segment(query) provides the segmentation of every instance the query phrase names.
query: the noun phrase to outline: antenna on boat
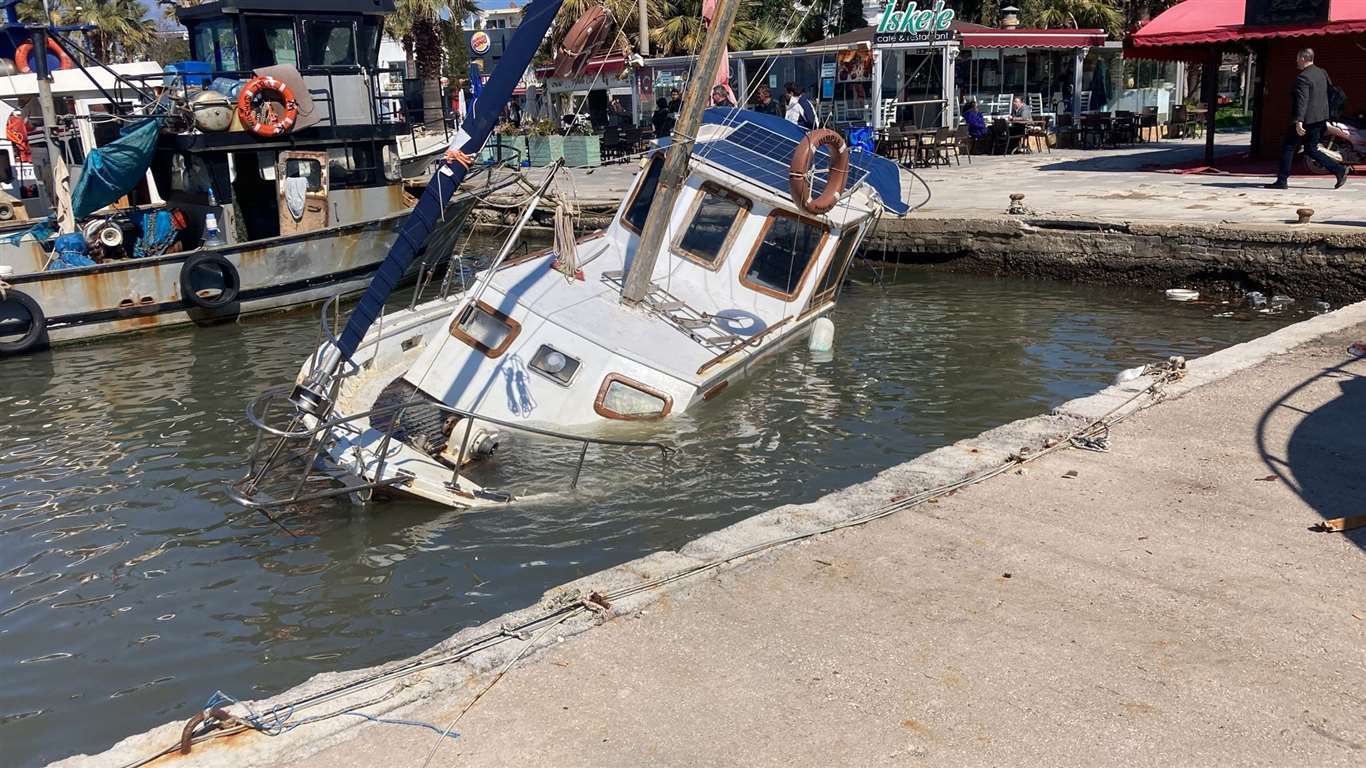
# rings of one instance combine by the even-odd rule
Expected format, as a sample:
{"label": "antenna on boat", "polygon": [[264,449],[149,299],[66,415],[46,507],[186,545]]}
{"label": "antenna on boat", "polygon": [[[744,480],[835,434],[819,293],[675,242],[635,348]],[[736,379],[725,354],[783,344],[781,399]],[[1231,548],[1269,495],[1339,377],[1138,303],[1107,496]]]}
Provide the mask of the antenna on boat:
{"label": "antenna on boat", "polygon": [[740,5],[740,0],[718,0],[717,8],[687,90],[658,181],[635,256],[623,282],[622,303],[633,305],[639,304],[650,291],[654,269],[676,200],[688,171],[688,162],[711,90],[725,56],[726,45]]}
{"label": "antenna on boat", "polygon": [[[75,221],[69,187],[70,173],[62,153],[54,141],[56,116],[51,86],[51,73],[47,59],[48,41],[48,30],[45,24],[29,27],[32,36],[34,53],[34,71],[37,82],[39,104],[43,121],[42,129],[52,180],[49,192],[52,197],[57,219],[58,231],[66,235],[75,231]],[[45,0],[44,7],[46,12],[47,4]]]}

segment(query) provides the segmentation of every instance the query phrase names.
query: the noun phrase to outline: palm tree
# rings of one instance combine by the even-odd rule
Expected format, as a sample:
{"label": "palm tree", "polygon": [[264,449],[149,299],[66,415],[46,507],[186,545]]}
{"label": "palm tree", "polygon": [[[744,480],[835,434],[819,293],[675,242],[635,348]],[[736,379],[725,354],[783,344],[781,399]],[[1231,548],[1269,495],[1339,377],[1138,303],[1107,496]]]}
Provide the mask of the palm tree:
{"label": "palm tree", "polygon": [[1118,0],[1021,0],[1021,22],[1026,26],[1045,28],[1079,27],[1105,28],[1111,35],[1123,34],[1125,15],[1117,5]]}
{"label": "palm tree", "polygon": [[[653,55],[664,56],[694,53],[700,47],[703,37],[701,13],[702,0],[658,0],[659,20],[651,19],[650,35]],[[745,4],[739,11],[727,44],[731,49],[740,50],[747,48],[749,39],[757,34],[758,26],[751,15],[751,6]],[[656,7],[650,7],[651,17],[656,15]]]}
{"label": "palm tree", "polygon": [[[87,25],[94,28],[84,33],[86,47],[101,61],[126,60],[151,45],[156,39],[155,25],[146,15],[146,8],[137,0],[108,0],[104,2],[71,0],[51,0],[48,5],[51,12],[46,22],[50,24]],[[44,23],[43,0],[23,0],[18,9],[21,20],[30,23]]]}

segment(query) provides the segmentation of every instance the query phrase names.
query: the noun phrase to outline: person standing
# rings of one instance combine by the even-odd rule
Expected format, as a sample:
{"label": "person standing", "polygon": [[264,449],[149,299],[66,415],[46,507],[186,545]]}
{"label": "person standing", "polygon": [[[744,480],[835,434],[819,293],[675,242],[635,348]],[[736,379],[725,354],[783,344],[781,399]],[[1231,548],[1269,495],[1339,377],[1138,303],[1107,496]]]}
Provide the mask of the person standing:
{"label": "person standing", "polygon": [[794,83],[788,82],[785,87],[785,93],[787,101],[787,107],[785,111],[785,118],[789,121],[808,131],[813,130],[816,126],[817,118],[814,107],[799,88]]}
{"label": "person standing", "polygon": [[756,94],[756,99],[752,107],[754,111],[776,116],[782,117],[783,113],[778,104],[772,97],[771,91],[767,85],[761,84],[758,88]]}
{"label": "person standing", "polygon": [[669,108],[668,100],[663,97],[659,97],[656,102],[656,108],[652,116],[652,123],[656,138],[668,137],[672,134],[675,118]]}
{"label": "person standing", "polygon": [[671,88],[668,103],[669,111],[673,114],[676,119],[681,110],[681,105],[682,99],[681,94],[678,88]]}
{"label": "person standing", "polygon": [[1320,142],[1330,115],[1329,92],[1331,81],[1325,70],[1314,65],[1315,54],[1311,48],[1305,48],[1298,52],[1296,63],[1299,70],[1293,100],[1292,125],[1283,142],[1281,160],[1278,175],[1274,182],[1265,186],[1269,189],[1286,189],[1296,151],[1302,146],[1305,153],[1336,176],[1335,189],[1344,186],[1349,169],[1322,151]]}

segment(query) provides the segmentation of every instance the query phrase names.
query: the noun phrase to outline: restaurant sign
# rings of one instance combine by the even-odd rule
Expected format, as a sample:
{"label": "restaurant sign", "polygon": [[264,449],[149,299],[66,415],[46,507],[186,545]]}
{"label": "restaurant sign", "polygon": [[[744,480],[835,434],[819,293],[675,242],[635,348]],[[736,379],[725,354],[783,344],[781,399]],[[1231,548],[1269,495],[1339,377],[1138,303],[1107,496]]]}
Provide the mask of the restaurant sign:
{"label": "restaurant sign", "polygon": [[904,9],[898,9],[899,0],[889,0],[875,29],[874,44],[879,45],[931,42],[951,38],[951,25],[955,17],[955,10],[945,7],[944,0],[936,0],[931,8],[920,9],[916,0],[912,0]]}

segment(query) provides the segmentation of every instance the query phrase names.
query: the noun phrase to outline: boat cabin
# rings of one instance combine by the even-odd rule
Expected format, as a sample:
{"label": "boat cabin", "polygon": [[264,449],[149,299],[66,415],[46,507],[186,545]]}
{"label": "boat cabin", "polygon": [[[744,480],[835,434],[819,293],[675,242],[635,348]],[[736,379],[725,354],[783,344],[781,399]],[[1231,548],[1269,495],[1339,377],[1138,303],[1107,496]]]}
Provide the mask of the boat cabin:
{"label": "boat cabin", "polygon": [[[161,137],[151,169],[169,204],[186,212],[185,242],[195,242],[207,212],[214,212],[226,243],[261,240],[353,223],[405,209],[395,137],[401,127],[385,110],[378,57],[384,14],[394,11],[394,0],[222,0],[176,10],[178,19],[188,30],[192,60],[170,66],[162,84],[185,96],[190,112],[178,122],[173,115]],[[238,106],[245,88],[253,95],[255,125],[246,124]]]}

